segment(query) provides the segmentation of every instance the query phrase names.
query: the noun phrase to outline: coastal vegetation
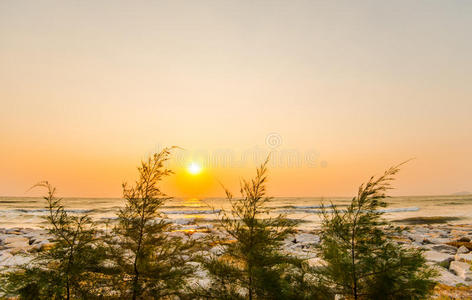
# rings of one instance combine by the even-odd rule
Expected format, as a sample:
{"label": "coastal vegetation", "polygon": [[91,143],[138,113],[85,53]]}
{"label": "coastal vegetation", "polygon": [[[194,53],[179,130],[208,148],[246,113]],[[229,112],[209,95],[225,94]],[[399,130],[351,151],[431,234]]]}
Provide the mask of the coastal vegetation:
{"label": "coastal vegetation", "polygon": [[324,209],[321,229],[320,257],[327,263],[318,270],[318,274],[333,287],[335,294],[344,296],[349,299],[419,299],[427,296],[435,285],[433,279],[436,274],[433,268],[428,267],[420,249],[402,247],[392,239],[398,230],[381,217],[384,212],[380,209],[387,206],[386,200],[386,193],[394,176],[399,170],[399,166],[388,169],[382,176],[376,178],[372,177],[368,182],[360,186],[357,196],[353,198],[350,205],[343,212],[334,206],[330,206],[331,210]]}
{"label": "coastal vegetation", "polygon": [[111,277],[113,284],[112,289],[123,299],[128,299],[171,298],[184,292],[185,279],[191,276],[193,269],[187,262],[190,256],[189,250],[196,244],[188,241],[184,242],[181,238],[167,234],[172,230],[172,225],[159,210],[164,203],[170,199],[160,188],[160,182],[166,177],[172,174],[171,170],[167,169],[164,164],[169,158],[172,148],[166,148],[161,152],[155,154],[142,163],[138,170],[139,177],[132,187],[123,183],[123,197],[126,202],[125,207],[118,212],[118,222],[106,240],[109,247],[109,261]]}
{"label": "coastal vegetation", "polygon": [[196,296],[206,299],[323,299],[316,286],[307,284],[303,279],[304,272],[302,268],[303,260],[292,255],[281,251],[283,241],[295,232],[296,222],[288,219],[283,215],[270,216],[271,211],[266,204],[272,199],[266,195],[267,167],[268,159],[257,170],[255,178],[248,180],[242,180],[240,189],[241,197],[236,199],[231,192],[226,189],[226,198],[231,204],[231,211],[221,213],[221,231],[231,240],[218,255],[202,256],[200,261],[208,273],[211,282],[205,287],[199,289]]}
{"label": "coastal vegetation", "polygon": [[5,298],[38,299],[278,299],[426,299],[434,289],[436,272],[428,266],[421,250],[404,247],[393,238],[400,231],[382,217],[382,208],[386,206],[386,192],[400,166],[394,167],[378,178],[372,178],[360,187],[357,195],[348,206],[341,209],[333,205],[324,208],[319,242],[313,252],[319,260],[314,264],[307,259],[285,251],[282,245],[292,239],[297,230],[297,222],[270,210],[267,204],[272,200],[266,192],[268,159],[258,168],[255,178],[241,181],[240,197],[235,197],[226,189],[226,197],[232,209],[221,211],[218,225],[209,239],[185,239],[173,232],[173,226],[160,210],[163,204],[170,199],[161,189],[161,181],[173,173],[165,166],[174,148],[167,148],[142,162],[138,170],[138,178],[133,185],[123,184],[124,207],[120,209],[115,223],[105,230],[99,229],[87,214],[73,215],[67,213],[53,186],[46,182],[37,185],[47,189],[45,200],[49,214],[46,218],[48,232],[53,240],[34,255],[34,260],[10,270],[1,276],[1,290]]}
{"label": "coastal vegetation", "polygon": [[22,266],[17,270],[4,275],[2,282],[4,292],[8,295],[17,295],[22,299],[75,299],[80,298],[85,299],[89,298],[96,293],[94,279],[102,272],[98,266],[101,260],[105,257],[93,221],[86,214],[74,216],[67,213],[62,203],[62,199],[56,197],[56,190],[49,182],[42,182],[33,186],[45,188],[47,192],[44,197],[48,213],[45,218],[48,224],[47,228],[49,235],[53,237],[55,243],[42,245],[43,251],[39,252],[30,263]]}

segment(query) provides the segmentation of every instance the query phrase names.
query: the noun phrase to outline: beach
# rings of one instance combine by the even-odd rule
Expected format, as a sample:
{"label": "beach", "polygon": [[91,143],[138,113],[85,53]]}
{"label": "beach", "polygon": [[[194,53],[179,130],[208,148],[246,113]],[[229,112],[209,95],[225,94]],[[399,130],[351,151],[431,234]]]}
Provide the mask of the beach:
{"label": "beach", "polygon": [[[439,273],[437,280],[439,284],[435,291],[436,296],[442,295],[456,299],[465,299],[462,297],[472,297],[472,273],[470,269],[472,261],[472,242],[472,225],[468,224],[438,224],[434,225],[414,225],[405,230],[395,240],[406,247],[417,247],[425,250],[424,254],[429,264],[434,265]],[[29,263],[35,255],[53,245],[53,241],[46,230],[27,228],[2,228],[0,232],[0,272],[10,270],[22,264]],[[315,249],[319,241],[317,229],[310,230],[300,230],[295,234],[286,239],[282,250],[302,258],[306,258],[310,266],[324,263],[317,257]],[[217,229],[208,228],[208,226],[202,226],[176,225],[176,230],[168,234],[180,236],[185,239],[203,239],[211,233],[219,233]],[[196,273],[197,278],[192,279],[204,286],[207,282],[204,270]],[[208,249],[209,254],[217,254],[221,249],[218,245]]]}
{"label": "beach", "polygon": [[[472,284],[472,272],[470,268],[472,261],[472,249],[471,196],[429,196],[427,197],[396,197],[389,199],[390,206],[385,209],[385,217],[403,229],[394,239],[406,247],[415,247],[423,249],[425,257],[429,264],[434,265],[439,273],[436,295],[459,298],[472,296],[469,288]],[[37,198],[4,198],[2,200],[0,232],[0,268],[5,271],[29,262],[38,253],[54,245],[54,241],[44,227],[43,217],[48,213],[42,206],[44,200]],[[300,222],[296,233],[285,240],[283,244],[283,251],[306,259],[310,265],[322,264],[316,253],[316,246],[319,242],[320,212],[322,203],[329,212],[329,205],[336,205],[341,208],[348,203],[349,198],[338,198],[329,200],[318,198],[274,198],[270,205],[273,209],[273,214],[285,213],[290,218]],[[221,235],[217,223],[219,210],[228,208],[225,199],[174,199],[165,204],[162,210],[168,220],[174,224],[172,231],[167,233],[187,239],[202,240],[212,234],[220,235],[222,240],[230,238]],[[64,200],[69,213],[76,214],[86,213],[91,215],[102,229],[102,234],[112,224],[122,200],[118,199],[93,199],[71,198]],[[206,282],[205,272],[201,271],[194,280],[203,286]],[[222,245],[207,248],[208,253],[217,254]]]}

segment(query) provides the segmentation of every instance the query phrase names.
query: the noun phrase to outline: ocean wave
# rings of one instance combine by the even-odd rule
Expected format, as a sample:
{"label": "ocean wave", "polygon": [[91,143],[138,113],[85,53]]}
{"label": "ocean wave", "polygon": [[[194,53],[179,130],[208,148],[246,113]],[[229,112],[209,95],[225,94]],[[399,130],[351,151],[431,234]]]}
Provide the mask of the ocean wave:
{"label": "ocean wave", "polygon": [[318,214],[322,213],[322,210],[318,209],[278,209],[274,212],[285,214],[301,213],[305,213]]}
{"label": "ocean wave", "polygon": [[[49,212],[49,209],[9,209],[7,210],[0,210],[0,213],[16,213],[29,214],[44,213],[44,214]],[[96,211],[93,209],[65,209],[64,211],[68,213],[90,213]]]}
{"label": "ocean wave", "polygon": [[116,217],[101,217],[100,220],[107,221],[111,221],[116,220],[119,218],[115,216]]}
{"label": "ocean wave", "polygon": [[[288,205],[284,206],[274,207],[277,209],[318,209],[323,207],[322,205],[300,206],[291,205]],[[331,205],[329,206],[324,206],[327,207],[331,207]]]}
{"label": "ocean wave", "polygon": [[417,207],[407,207],[405,208],[398,208],[384,209],[380,209],[376,211],[386,213],[397,212],[402,212],[415,211],[419,211],[419,208]]}
{"label": "ocean wave", "polygon": [[[297,213],[307,213],[318,214],[323,212],[321,205],[314,205],[312,206],[303,206],[281,207],[275,208],[274,211],[278,213],[286,213],[290,214]],[[0,210],[0,215],[8,216],[9,215],[28,215],[39,216],[46,215],[50,211],[47,209],[9,209],[5,210]],[[176,210],[168,210],[164,209],[160,212],[170,215],[182,215],[217,214],[221,212],[220,208],[215,210],[210,209]],[[96,209],[66,209],[65,212],[73,214],[94,214],[112,212],[118,211],[115,209],[108,209],[98,208]],[[377,210],[378,212],[387,213],[418,211],[419,207],[401,207],[399,208],[390,208]],[[333,206],[325,206],[325,212],[331,212]],[[342,212],[346,209],[338,209]]]}
{"label": "ocean wave", "polygon": [[[308,209],[299,208],[295,209],[283,209],[275,210],[277,211],[275,212],[288,214],[293,213],[302,213],[319,214],[323,213],[323,209]],[[376,210],[377,212],[384,213],[404,212],[413,211],[417,211],[420,209],[417,207],[407,207],[405,208],[400,208],[380,209]],[[325,212],[330,213],[334,211],[331,209],[326,209]],[[339,209],[340,212],[344,212],[347,210],[343,209]]]}
{"label": "ocean wave", "polygon": [[193,214],[197,215],[200,214],[216,214],[220,212],[222,210],[216,209],[218,210],[183,210],[171,211],[167,211],[163,210],[162,213],[167,214],[184,214],[182,215]]}
{"label": "ocean wave", "polygon": [[[6,209],[4,210],[0,210],[0,216],[5,217],[43,217],[49,215],[49,209]],[[87,214],[92,216],[95,215],[101,215],[109,213],[114,213],[118,211],[116,210],[94,209],[65,209],[64,211],[69,214],[74,215],[83,214]]]}
{"label": "ocean wave", "polygon": [[161,208],[166,209],[186,209],[190,208],[194,209],[203,208],[208,208],[208,206],[206,205],[165,205]]}

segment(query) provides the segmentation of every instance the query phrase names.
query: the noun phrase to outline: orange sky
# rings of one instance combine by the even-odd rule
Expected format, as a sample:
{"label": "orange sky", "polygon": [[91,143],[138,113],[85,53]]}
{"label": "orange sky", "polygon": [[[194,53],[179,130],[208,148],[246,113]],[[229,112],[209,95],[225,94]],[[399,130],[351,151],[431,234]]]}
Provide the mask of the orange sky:
{"label": "orange sky", "polygon": [[[470,37],[472,3],[461,1],[398,1],[386,4],[375,1],[296,1],[160,1],[132,3],[127,1],[2,1],[0,5],[0,182],[0,195],[24,196],[29,186],[45,178],[58,187],[62,196],[120,197],[122,181],[134,179],[139,161],[164,146],[177,145],[181,147],[171,164],[177,173],[165,183],[167,192],[175,196],[194,197],[223,196],[220,181],[236,192],[239,179],[253,174],[257,162],[251,154],[266,155],[270,150],[277,159],[271,164],[269,191],[276,196],[351,196],[361,182],[394,164],[415,157],[399,175],[394,194],[447,194],[472,189],[472,147],[470,115],[472,111],[472,41]],[[201,175],[189,176],[184,167],[195,159],[206,167]],[[232,161],[230,165],[214,164],[223,157]],[[286,165],[287,157],[298,163]]]}

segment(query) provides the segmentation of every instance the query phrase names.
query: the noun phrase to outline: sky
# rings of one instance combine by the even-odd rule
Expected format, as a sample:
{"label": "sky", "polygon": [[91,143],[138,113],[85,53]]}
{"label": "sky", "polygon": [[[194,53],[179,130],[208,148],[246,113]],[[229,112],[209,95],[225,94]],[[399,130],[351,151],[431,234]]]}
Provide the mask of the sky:
{"label": "sky", "polygon": [[[117,1],[0,1],[0,195],[31,196],[27,189],[38,181],[47,180],[57,187],[61,196],[94,197],[120,197],[122,182],[135,180],[137,166],[142,159],[166,146],[178,146],[169,165],[176,173],[163,183],[166,193],[179,197],[219,197],[224,195],[221,184],[237,193],[240,179],[253,176],[255,167],[271,152],[268,192],[274,196],[353,196],[359,184],[395,164],[413,158],[399,173],[392,195],[430,195],[472,191],[472,38],[472,1]],[[191,162],[201,164],[202,172],[196,176],[185,170]]]}

